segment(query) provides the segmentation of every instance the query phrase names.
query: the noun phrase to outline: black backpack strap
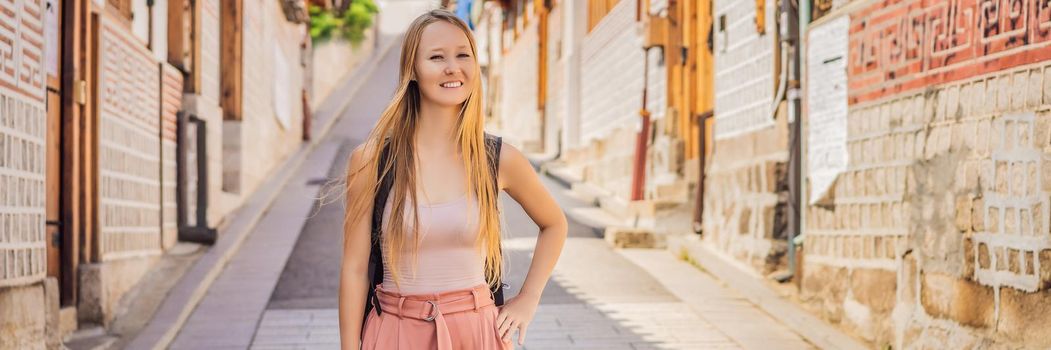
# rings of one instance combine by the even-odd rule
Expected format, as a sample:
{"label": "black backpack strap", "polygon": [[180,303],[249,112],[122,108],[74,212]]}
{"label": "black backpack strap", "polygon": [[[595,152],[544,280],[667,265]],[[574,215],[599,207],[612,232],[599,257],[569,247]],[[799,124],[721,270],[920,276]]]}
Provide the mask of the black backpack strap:
{"label": "black backpack strap", "polygon": [[[496,193],[499,194],[498,175],[499,163],[502,146],[502,137],[485,134],[485,142],[487,157],[490,167],[491,176],[493,180],[493,185]],[[506,285],[501,281],[497,281],[496,286],[492,286],[491,292],[497,306],[502,306],[504,303],[504,288]],[[501,256],[502,254],[502,245],[501,247]]]}
{"label": "black backpack strap", "polygon": [[382,313],[378,297],[375,293],[375,286],[382,281],[384,272],[381,243],[382,219],[387,199],[393,185],[394,169],[387,176],[383,176],[383,170],[389,159],[389,143],[385,142],[381,149],[377,169],[377,180],[379,184],[373,205],[373,211],[371,221],[371,249],[368,267],[369,280],[368,297],[365,308],[365,315],[366,319],[372,308],[376,309],[377,315]]}

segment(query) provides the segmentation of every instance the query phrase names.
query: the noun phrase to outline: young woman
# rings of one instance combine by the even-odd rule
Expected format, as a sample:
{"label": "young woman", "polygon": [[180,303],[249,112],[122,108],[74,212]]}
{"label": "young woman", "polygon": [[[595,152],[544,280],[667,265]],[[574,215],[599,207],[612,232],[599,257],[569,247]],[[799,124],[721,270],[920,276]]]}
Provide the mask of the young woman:
{"label": "young woman", "polygon": [[[502,144],[497,171],[491,172],[483,127],[481,78],[474,39],[467,26],[450,12],[436,9],[419,17],[409,27],[401,50],[400,83],[393,99],[363,145],[354,150],[347,169],[347,207],[339,301],[340,332],[343,349],[369,349],[513,349],[512,332],[518,331],[517,344],[524,344],[526,330],[535,313],[545,285],[559,257],[568,230],[565,217],[524,156],[511,145]],[[497,194],[502,189],[518,202],[540,229],[531,265],[520,293],[497,308],[490,290],[503,276]],[[370,232],[374,198],[380,188],[377,175],[394,175],[383,213],[380,243],[384,270],[382,283],[369,285]],[[377,300],[382,312],[373,309],[363,321],[366,303]],[[365,301],[369,288],[375,288],[376,299]]]}

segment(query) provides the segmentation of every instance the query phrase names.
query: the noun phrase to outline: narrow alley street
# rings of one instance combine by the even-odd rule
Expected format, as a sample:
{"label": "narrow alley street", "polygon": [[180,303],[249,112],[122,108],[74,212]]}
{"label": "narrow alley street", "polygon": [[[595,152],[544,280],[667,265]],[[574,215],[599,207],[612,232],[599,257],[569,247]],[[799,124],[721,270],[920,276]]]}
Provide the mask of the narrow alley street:
{"label": "narrow alley street", "polygon": [[[1051,8],[1047,1],[861,0],[147,0],[18,0],[0,4],[0,244],[0,350],[147,350],[340,349],[339,301],[348,161],[390,105],[393,117],[380,128],[395,141],[395,162],[419,165],[414,186],[431,204],[419,223],[421,248],[418,286],[399,286],[405,299],[482,280],[464,228],[477,224],[494,245],[495,220],[456,216],[473,207],[458,180],[486,177],[481,161],[494,143],[447,139],[483,130],[505,142],[501,180],[529,211],[507,193],[481,195],[483,214],[498,206],[506,302],[504,320],[516,331],[536,305],[520,349],[901,349],[1051,349],[1051,207]],[[480,325],[458,307],[492,311],[483,291],[471,306],[465,299],[438,297],[417,304],[435,313],[417,323],[372,322],[367,329],[385,348],[475,347],[491,338],[490,313]],[[547,285],[522,285],[535,257]],[[448,314],[449,333],[426,322]],[[436,199],[454,196],[468,205],[455,209]],[[529,214],[544,224],[544,237]]]}
{"label": "narrow alley street", "polygon": [[[283,190],[178,333],[170,349],[269,349],[338,348],[337,294],[343,211],[342,198],[325,198],[326,204],[318,208],[315,199],[331,190],[320,188],[322,183],[342,176],[349,153],[362,141],[389,98],[396,79],[399,50],[396,42],[351,100],[341,118]],[[544,293],[534,321],[528,330],[524,349],[809,349],[808,343],[705,274],[663,250],[632,249],[614,250],[591,228],[571,221],[569,238],[556,270]],[[537,231],[522,209],[505,194],[502,199],[506,236],[504,245],[509,265],[509,297],[515,295],[528,269]],[[545,177],[543,181],[565,209],[585,205],[571,197],[559,183]],[[664,284],[681,285],[688,281],[688,287],[671,290]]]}

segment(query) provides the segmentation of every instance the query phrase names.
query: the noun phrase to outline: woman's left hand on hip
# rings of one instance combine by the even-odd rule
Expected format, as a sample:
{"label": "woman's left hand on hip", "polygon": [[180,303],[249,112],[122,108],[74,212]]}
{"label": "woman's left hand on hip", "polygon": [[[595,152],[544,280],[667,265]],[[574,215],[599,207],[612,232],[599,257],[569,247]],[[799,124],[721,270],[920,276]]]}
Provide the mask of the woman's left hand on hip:
{"label": "woman's left hand on hip", "polygon": [[499,307],[499,312],[496,321],[497,329],[497,333],[501,338],[505,342],[509,341],[512,335],[513,330],[518,329],[519,331],[518,344],[523,346],[527,328],[533,318],[537,308],[539,300],[533,297],[520,294],[507,301],[503,306]]}

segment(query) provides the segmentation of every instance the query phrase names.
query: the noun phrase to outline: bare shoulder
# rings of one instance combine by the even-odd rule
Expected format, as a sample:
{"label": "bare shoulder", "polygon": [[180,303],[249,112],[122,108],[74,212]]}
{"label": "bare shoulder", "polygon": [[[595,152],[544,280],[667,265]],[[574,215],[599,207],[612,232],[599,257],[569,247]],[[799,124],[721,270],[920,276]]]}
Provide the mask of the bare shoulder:
{"label": "bare shoulder", "polygon": [[376,152],[377,147],[373,144],[366,142],[357,146],[351,153],[347,166],[347,175],[352,176],[357,172],[365,169],[369,162],[373,160]]}
{"label": "bare shoulder", "polygon": [[358,158],[361,159],[367,159],[372,157],[375,153],[377,148],[375,145],[368,142],[364,142],[355,147],[351,156],[352,159]]}
{"label": "bare shoulder", "polygon": [[499,180],[501,189],[506,189],[513,186],[517,179],[521,179],[522,175],[527,175],[533,171],[532,165],[521,151],[512,145],[506,142],[502,142],[500,155],[499,156],[500,159],[498,172]]}

